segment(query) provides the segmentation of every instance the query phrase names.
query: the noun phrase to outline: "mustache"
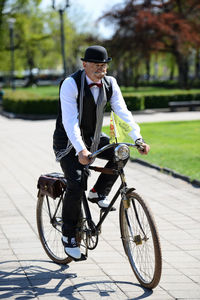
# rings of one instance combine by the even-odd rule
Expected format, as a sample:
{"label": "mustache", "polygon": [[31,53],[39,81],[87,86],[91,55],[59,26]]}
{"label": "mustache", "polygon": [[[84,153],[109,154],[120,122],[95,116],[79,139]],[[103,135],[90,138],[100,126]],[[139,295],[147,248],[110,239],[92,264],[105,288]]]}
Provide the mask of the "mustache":
{"label": "mustache", "polygon": [[107,71],[103,71],[101,72],[95,72],[95,74],[99,74],[106,75],[107,73]]}

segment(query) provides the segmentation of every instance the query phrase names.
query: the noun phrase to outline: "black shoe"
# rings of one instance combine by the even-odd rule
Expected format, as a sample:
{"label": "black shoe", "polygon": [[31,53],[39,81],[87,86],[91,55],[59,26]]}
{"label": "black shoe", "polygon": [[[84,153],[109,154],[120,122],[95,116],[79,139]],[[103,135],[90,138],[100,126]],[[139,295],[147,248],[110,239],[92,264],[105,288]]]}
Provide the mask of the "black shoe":
{"label": "black shoe", "polygon": [[62,241],[64,248],[66,254],[72,258],[76,259],[80,259],[81,257],[81,252],[79,247],[78,246],[78,242],[77,244],[76,239],[75,237],[67,236],[62,236]]}

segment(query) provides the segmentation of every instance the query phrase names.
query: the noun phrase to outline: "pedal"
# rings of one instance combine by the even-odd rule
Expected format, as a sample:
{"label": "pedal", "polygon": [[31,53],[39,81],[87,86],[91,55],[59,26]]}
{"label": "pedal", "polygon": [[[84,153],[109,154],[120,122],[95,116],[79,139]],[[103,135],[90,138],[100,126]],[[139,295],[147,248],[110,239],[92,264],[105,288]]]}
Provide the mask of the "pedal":
{"label": "pedal", "polygon": [[87,198],[88,201],[92,203],[96,203],[97,204],[98,203],[97,199],[99,198],[92,198],[94,199],[90,198]]}
{"label": "pedal", "polygon": [[[98,198],[93,198],[95,199],[88,198],[88,201],[92,203],[96,203],[103,213],[106,209],[108,208],[102,208],[98,203]],[[110,211],[116,211],[116,208],[114,207],[112,207]]]}
{"label": "pedal", "polygon": [[76,262],[83,261],[87,260],[87,256],[85,254],[81,253],[81,258],[77,259],[73,258],[74,261]]}

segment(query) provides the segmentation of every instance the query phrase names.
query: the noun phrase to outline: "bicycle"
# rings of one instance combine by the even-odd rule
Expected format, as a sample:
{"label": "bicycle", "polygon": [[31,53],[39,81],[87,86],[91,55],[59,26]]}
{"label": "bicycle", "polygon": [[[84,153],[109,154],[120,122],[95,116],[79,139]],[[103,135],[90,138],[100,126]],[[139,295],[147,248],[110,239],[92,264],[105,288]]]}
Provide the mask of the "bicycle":
{"label": "bicycle", "polygon": [[[109,205],[106,209],[100,209],[100,216],[97,224],[94,223],[86,196],[84,191],[82,201],[82,215],[80,219],[76,237],[80,247],[85,250],[80,259],[83,260],[87,259],[88,251],[95,249],[98,243],[98,238],[101,232],[101,226],[120,194],[121,198],[119,213],[119,221],[122,241],[125,253],[136,277],[142,286],[152,289],[156,287],[160,281],[162,266],[162,258],[160,242],[157,228],[151,211],[147,204],[140,195],[135,192],[135,188],[128,188],[125,179],[122,161],[130,156],[130,147],[138,147],[138,145],[127,143],[116,143],[107,145],[93,153],[90,157],[94,159],[102,152],[114,146],[115,159],[117,163],[117,169],[109,169],[93,166],[86,166],[86,170],[92,170],[109,174],[119,174],[121,180],[121,184],[111,201]],[[51,173],[43,176],[43,180],[39,179],[38,183],[37,224],[40,240],[44,249],[49,257],[56,263],[63,264],[68,264],[73,260],[66,255],[61,241],[62,231],[62,204],[66,187],[66,180],[61,173]]]}

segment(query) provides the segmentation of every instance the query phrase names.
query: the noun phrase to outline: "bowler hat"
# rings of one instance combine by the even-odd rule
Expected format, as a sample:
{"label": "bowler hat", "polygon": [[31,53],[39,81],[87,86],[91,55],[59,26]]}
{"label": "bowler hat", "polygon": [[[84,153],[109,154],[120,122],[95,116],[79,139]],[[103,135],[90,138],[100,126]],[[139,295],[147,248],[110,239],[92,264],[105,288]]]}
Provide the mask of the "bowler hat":
{"label": "bowler hat", "polygon": [[108,57],[107,50],[103,47],[98,45],[94,45],[87,48],[85,52],[85,57],[80,59],[83,61],[85,61],[99,63],[107,63],[111,61],[113,59],[110,57]]}

